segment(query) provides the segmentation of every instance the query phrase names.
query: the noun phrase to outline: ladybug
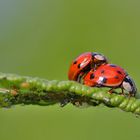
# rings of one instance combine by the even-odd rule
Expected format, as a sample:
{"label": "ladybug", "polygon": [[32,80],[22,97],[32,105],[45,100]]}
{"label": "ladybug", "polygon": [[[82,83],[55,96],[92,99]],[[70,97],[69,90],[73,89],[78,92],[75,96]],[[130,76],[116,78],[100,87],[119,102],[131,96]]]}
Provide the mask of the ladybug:
{"label": "ladybug", "polygon": [[108,87],[112,88],[108,91],[111,93],[112,93],[114,89],[119,88],[123,89],[122,90],[122,94],[124,94],[124,90],[128,92],[130,96],[135,96],[136,92],[137,91],[136,86],[134,82],[129,76],[126,72],[125,70],[118,66],[113,64],[106,64],[104,65],[99,66],[95,72],[92,68],[83,79],[83,83],[88,86],[95,87]]}
{"label": "ladybug", "polygon": [[80,55],[74,60],[70,66],[68,74],[68,79],[71,80],[77,81],[80,82],[81,77],[91,70],[92,69],[90,68],[95,69],[101,65],[103,64],[107,64],[108,63],[107,58],[103,55],[99,53],[93,52],[86,52]]}

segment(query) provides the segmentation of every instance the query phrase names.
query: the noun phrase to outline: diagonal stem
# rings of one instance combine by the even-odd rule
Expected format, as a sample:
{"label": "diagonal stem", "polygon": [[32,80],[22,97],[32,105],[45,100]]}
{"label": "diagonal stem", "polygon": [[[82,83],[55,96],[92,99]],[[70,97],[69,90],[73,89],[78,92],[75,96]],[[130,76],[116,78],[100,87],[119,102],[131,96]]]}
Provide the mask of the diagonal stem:
{"label": "diagonal stem", "polygon": [[109,94],[108,92],[109,88],[98,88],[88,87],[73,81],[61,81],[55,80],[49,81],[44,79],[21,76],[12,74],[8,74],[0,73],[0,107],[9,107],[13,105],[20,104],[28,104],[45,105],[43,106],[52,105],[57,103],[61,103],[62,106],[70,102],[74,105],[81,105],[84,103],[86,103],[93,106],[96,106],[102,103],[103,104],[109,107],[116,107],[121,109],[127,112],[131,112],[140,115],[140,100],[133,97],[127,97],[117,94]]}

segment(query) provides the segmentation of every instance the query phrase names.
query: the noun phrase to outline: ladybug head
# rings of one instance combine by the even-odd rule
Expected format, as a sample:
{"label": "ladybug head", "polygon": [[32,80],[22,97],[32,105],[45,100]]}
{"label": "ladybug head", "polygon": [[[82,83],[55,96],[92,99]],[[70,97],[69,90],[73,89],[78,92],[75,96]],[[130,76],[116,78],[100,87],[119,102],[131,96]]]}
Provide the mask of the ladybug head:
{"label": "ladybug head", "polygon": [[126,76],[126,78],[124,80],[122,84],[122,88],[126,90],[126,91],[130,93],[131,96],[135,96],[135,95],[137,91],[136,85],[135,84],[133,80],[131,80],[133,79],[128,76]]}
{"label": "ladybug head", "polygon": [[108,62],[107,58],[103,55],[99,53],[92,53],[93,60],[95,65],[98,66],[102,65],[103,64],[107,64]]}

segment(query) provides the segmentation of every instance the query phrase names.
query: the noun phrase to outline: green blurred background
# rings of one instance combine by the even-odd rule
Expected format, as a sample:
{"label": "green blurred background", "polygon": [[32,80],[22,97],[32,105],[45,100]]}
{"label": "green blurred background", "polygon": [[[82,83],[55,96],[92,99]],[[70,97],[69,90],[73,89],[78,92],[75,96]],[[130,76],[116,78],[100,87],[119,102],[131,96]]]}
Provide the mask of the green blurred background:
{"label": "green blurred background", "polygon": [[[0,71],[10,73],[16,73],[21,75],[34,76],[51,79],[67,80],[67,73],[69,65],[76,56],[87,51],[93,51],[102,53],[108,57],[111,63],[114,63],[119,65],[126,69],[136,82],[139,89],[140,78],[138,78],[140,66],[139,56],[140,46],[140,0],[0,0]],[[44,107],[29,105],[31,106],[16,106],[10,109],[0,109],[0,140],[56,140],[86,140],[90,139],[98,140],[102,139],[107,140],[133,140],[140,140],[140,119],[129,113],[122,112],[118,109],[112,109],[102,106],[93,108],[92,107],[81,109],[75,107],[71,105],[61,108],[57,105],[48,107]]]}

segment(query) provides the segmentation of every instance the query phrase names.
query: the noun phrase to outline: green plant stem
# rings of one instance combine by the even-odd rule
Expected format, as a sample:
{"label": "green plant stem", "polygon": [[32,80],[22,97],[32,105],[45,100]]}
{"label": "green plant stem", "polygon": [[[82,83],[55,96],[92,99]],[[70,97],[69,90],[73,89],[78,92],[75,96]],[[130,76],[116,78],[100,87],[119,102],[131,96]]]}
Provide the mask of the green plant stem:
{"label": "green plant stem", "polygon": [[0,73],[0,107],[9,107],[13,105],[20,104],[32,104],[43,105],[45,106],[54,104],[59,103],[63,106],[68,103],[72,103],[74,105],[81,105],[84,103],[86,103],[93,106],[96,106],[102,103],[103,104],[109,107],[117,107],[127,112],[131,112],[140,115],[140,100],[133,97],[127,97],[117,94],[109,94],[108,92],[108,88],[98,88],[88,87],[73,81],[61,81],[55,80],[49,81],[44,79],[21,76],[17,75]]}

